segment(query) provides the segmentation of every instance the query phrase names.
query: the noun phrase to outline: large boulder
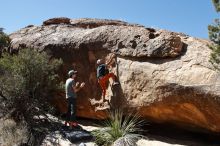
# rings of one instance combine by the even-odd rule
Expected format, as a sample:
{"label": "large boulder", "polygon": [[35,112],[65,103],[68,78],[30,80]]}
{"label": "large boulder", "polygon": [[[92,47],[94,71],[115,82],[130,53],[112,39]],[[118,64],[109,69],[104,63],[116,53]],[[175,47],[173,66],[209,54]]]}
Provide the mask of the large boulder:
{"label": "large boulder", "polygon": [[[44,22],[43,26],[29,26],[11,34],[11,51],[13,52],[23,48],[31,48],[46,52],[56,58],[62,58],[65,64],[60,71],[60,77],[64,82],[67,77],[66,73],[73,68],[79,71],[79,76],[78,81],[86,81],[86,87],[78,93],[78,104],[77,108],[78,116],[89,118],[98,119],[107,118],[106,109],[111,108],[123,108],[129,111],[137,111],[142,117],[155,122],[166,122],[188,127],[194,127],[216,132],[220,132],[220,78],[219,74],[212,66],[209,61],[211,51],[208,46],[209,41],[195,38],[183,34],[162,30],[158,30],[138,25],[115,20],[89,19],[77,19],[73,20],[66,18],[55,18]],[[101,58],[108,59],[109,55],[114,57],[111,71],[117,75],[120,85],[112,86],[110,81],[107,92],[107,98],[110,102],[102,102],[101,97],[101,91],[96,78],[96,59]],[[65,97],[63,93],[61,98],[56,98],[54,103],[61,111],[65,112]]]}

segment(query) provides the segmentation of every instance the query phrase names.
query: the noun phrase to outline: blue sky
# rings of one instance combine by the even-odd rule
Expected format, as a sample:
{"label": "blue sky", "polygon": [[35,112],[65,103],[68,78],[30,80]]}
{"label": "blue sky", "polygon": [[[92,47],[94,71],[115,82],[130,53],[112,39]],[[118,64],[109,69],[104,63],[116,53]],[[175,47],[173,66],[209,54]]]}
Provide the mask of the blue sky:
{"label": "blue sky", "polygon": [[0,16],[0,27],[5,28],[5,33],[10,33],[20,29],[26,26],[31,24],[36,25],[41,25],[44,20],[55,17],[83,18],[94,18],[117,19],[125,21],[132,23],[136,23],[141,24],[147,27],[151,27],[165,29],[177,32],[182,32],[189,35],[202,38],[208,38],[207,24],[208,25],[213,22],[214,18],[219,18],[220,15],[216,13],[212,4],[211,0],[5,0],[1,1]]}

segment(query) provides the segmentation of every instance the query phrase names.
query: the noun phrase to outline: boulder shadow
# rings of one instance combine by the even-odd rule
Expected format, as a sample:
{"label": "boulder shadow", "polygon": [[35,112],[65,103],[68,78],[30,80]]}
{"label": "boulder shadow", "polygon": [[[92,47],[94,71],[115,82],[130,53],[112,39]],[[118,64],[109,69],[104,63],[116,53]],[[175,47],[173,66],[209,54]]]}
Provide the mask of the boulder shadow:
{"label": "boulder shadow", "polygon": [[184,129],[174,125],[167,123],[162,124],[154,123],[149,123],[142,128],[146,129],[148,129],[147,130],[144,135],[150,140],[154,141],[154,140],[163,142],[171,144],[176,144],[190,146],[219,146],[220,144],[219,137],[220,139],[220,133],[204,133],[193,131],[190,130],[192,129]]}
{"label": "boulder shadow", "polygon": [[72,143],[83,142],[91,141],[93,138],[92,134],[88,131],[84,129],[79,125],[75,127],[63,126],[62,125],[61,132],[62,136],[67,139]]}

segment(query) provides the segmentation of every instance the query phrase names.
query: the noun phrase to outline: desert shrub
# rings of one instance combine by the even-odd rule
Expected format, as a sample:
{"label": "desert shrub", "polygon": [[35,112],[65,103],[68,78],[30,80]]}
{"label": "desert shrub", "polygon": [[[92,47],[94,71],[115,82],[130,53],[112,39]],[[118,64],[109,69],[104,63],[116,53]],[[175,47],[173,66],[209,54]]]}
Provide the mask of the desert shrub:
{"label": "desert shrub", "polygon": [[47,117],[47,113],[53,108],[49,103],[50,99],[54,96],[53,94],[60,91],[58,90],[63,90],[62,85],[59,80],[56,72],[59,68],[63,61],[56,59],[52,59],[44,52],[39,53],[35,50],[31,49],[22,49],[16,54],[3,53],[2,57],[0,59],[0,106],[0,115],[5,118],[11,117],[18,123],[24,121],[27,123],[28,131],[33,132],[35,127],[39,125],[39,119],[41,119],[36,117],[44,116]]}

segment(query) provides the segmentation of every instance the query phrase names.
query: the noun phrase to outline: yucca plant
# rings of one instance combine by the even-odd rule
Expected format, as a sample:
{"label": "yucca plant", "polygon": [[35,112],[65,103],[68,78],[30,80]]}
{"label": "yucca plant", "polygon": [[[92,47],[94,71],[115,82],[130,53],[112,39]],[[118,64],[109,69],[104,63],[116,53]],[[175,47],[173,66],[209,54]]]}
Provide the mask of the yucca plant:
{"label": "yucca plant", "polygon": [[112,146],[135,146],[138,139],[143,137],[145,137],[140,134],[140,132],[144,131],[140,128],[144,125],[144,121],[140,119],[138,115],[137,114],[131,115],[133,114],[125,115],[125,117],[122,111],[123,110],[115,110],[110,112],[109,113],[109,119],[106,121],[104,123],[105,128],[98,130],[92,132],[95,137],[95,142],[97,145]]}

